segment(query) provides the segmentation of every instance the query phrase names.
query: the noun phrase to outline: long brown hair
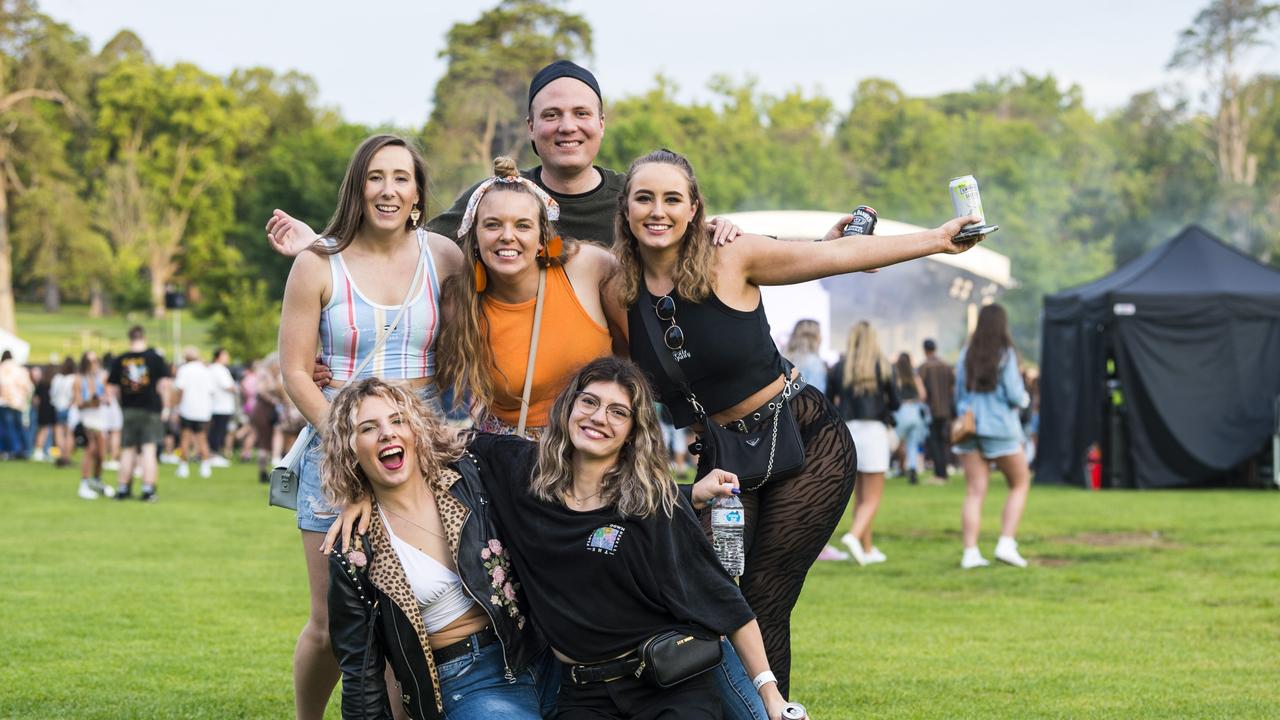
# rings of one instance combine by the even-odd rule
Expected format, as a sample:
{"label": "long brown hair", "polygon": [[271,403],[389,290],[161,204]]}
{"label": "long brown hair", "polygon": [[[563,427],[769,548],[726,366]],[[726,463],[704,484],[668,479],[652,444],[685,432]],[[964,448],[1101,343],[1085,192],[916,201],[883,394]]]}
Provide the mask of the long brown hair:
{"label": "long brown hair", "polygon": [[897,378],[897,382],[900,387],[908,387],[914,385],[915,377],[915,372],[908,353],[902,352],[898,357],[895,364],[895,369]]}
{"label": "long brown hair", "polygon": [[614,224],[614,253],[620,266],[615,285],[624,306],[629,306],[635,303],[643,277],[643,264],[639,256],[638,241],[630,227],[627,215],[627,207],[633,179],[639,168],[650,163],[668,164],[680,169],[688,179],[690,199],[697,206],[680,243],[674,275],[675,290],[682,298],[700,303],[712,294],[714,278],[713,262],[715,250],[713,244],[706,241],[707,233],[705,215],[705,207],[692,166],[685,157],[673,151],[663,148],[649,153],[635,160],[628,169],[623,190],[619,197],[619,202]]}
{"label": "long brown hair", "polygon": [[351,244],[364,221],[364,186],[369,166],[374,156],[385,147],[403,147],[409,152],[414,168],[415,182],[418,194],[417,209],[421,212],[417,224],[411,219],[406,222],[405,231],[412,231],[425,222],[425,200],[427,196],[428,173],[425,161],[415,145],[399,135],[379,134],[365,139],[355,150],[347,166],[338,196],[338,206],[320,236],[334,238],[336,244],[329,246],[318,242],[309,249],[320,254],[330,255],[339,253]]}
{"label": "long brown hair", "polygon": [[[478,246],[478,217],[462,240],[462,250],[471,271],[456,274],[445,281],[442,290],[446,315],[439,340],[436,345],[439,384],[443,387],[452,387],[458,400],[469,390],[473,403],[480,407],[489,407],[495,394],[493,374],[497,369],[490,341],[488,323],[483,311],[485,293],[476,290],[474,265],[481,261]],[[486,190],[485,196],[500,192],[521,193],[533,198],[538,210],[539,246],[545,249],[557,234],[548,217],[546,208],[540,199],[522,183],[495,183]],[[540,252],[537,261],[540,267],[560,266],[577,252],[577,244],[566,238],[563,251],[558,257],[549,257]],[[502,156],[494,159],[494,175],[503,178],[515,177],[518,170],[513,158]],[[512,382],[521,383],[524,378],[505,378],[509,390]],[[497,278],[489,273],[488,282],[491,286]]]}
{"label": "long brown hair", "polygon": [[537,471],[530,488],[535,496],[548,502],[561,503],[573,484],[572,462],[575,449],[569,437],[570,417],[579,392],[593,382],[613,382],[624,388],[630,397],[632,408],[632,427],[614,465],[602,478],[601,500],[607,504],[614,504],[621,515],[643,518],[652,516],[660,511],[670,518],[677,500],[677,489],[669,474],[666,448],[656,412],[656,400],[642,370],[631,361],[607,355],[582,367],[557,397],[550,412],[549,424],[541,438]]}
{"label": "long brown hair", "polygon": [[965,361],[966,388],[972,392],[993,392],[997,387],[999,375],[999,368],[1009,349],[1013,348],[1013,341],[1009,329],[1006,310],[1000,304],[990,304],[980,310],[976,325],[967,347]]}
{"label": "long brown hair", "polygon": [[356,453],[356,415],[364,400],[371,397],[381,397],[398,409],[414,437],[413,443],[420,473],[438,490],[436,484],[447,464],[460,458],[466,445],[456,431],[444,424],[407,385],[387,383],[375,376],[347,385],[340,390],[331,406],[322,433],[320,471],[321,487],[329,501],[345,505],[355,503],[372,492],[372,486],[360,465]]}

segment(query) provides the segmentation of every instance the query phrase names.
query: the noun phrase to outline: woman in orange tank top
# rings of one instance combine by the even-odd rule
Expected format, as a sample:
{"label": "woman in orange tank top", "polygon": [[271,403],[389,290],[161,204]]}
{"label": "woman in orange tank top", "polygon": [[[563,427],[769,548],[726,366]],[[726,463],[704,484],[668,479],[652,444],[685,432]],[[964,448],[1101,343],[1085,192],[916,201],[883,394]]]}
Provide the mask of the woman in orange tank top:
{"label": "woman in orange tank top", "polygon": [[545,425],[550,405],[567,380],[585,363],[610,353],[613,347],[600,286],[617,268],[612,254],[594,244],[561,240],[550,225],[558,211],[554,201],[535,185],[519,176],[514,160],[503,156],[495,160],[495,176],[475,190],[458,231],[464,256],[471,264],[471,272],[452,277],[443,287],[445,317],[441,339],[437,346],[440,382],[459,398],[470,392],[472,414],[480,429],[490,432],[515,433],[519,420],[534,320],[540,270],[546,269],[544,304],[524,435],[536,439]]}

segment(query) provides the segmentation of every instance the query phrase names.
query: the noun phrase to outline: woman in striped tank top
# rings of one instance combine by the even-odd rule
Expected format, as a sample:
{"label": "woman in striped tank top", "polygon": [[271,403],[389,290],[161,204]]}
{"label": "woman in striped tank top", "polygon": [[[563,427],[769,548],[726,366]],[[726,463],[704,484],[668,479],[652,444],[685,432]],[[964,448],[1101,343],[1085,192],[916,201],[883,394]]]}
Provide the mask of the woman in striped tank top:
{"label": "woman in striped tank top", "polygon": [[[421,226],[427,181],[425,162],[413,146],[395,135],[375,135],[356,148],[339,191],[339,206],[319,239],[297,256],[286,284],[279,339],[282,374],[286,391],[313,427],[323,427],[331,396],[343,385],[358,379],[353,373],[374,348],[378,334],[387,330],[408,296],[407,305],[381,350],[359,374],[405,382],[438,409],[433,346],[439,331],[440,283],[463,268],[463,257],[456,244],[443,236],[428,232]],[[298,518],[308,570],[311,606],[308,621],[298,640],[294,658],[295,705],[297,718],[320,718],[340,674],[329,641],[327,604],[328,564],[319,547],[336,514],[319,489],[317,435],[299,470]],[[306,225],[277,210],[266,227],[272,245],[287,245],[301,237],[314,236]],[[322,362],[332,369],[333,379],[323,393],[311,379],[318,345]],[[420,279],[410,292],[420,262],[423,266]]]}

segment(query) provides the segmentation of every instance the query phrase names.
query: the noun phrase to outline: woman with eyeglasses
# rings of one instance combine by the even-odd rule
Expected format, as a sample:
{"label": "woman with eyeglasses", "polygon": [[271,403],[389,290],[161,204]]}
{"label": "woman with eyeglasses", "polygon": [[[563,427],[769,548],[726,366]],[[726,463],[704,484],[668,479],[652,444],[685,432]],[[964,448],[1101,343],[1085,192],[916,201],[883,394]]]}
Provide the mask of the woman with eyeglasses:
{"label": "woman with eyeglasses", "polygon": [[[770,480],[753,492],[744,492],[747,550],[745,572],[740,581],[742,591],[758,618],[768,655],[784,697],[789,690],[790,616],[808,570],[832,534],[852,491],[857,461],[850,435],[829,401],[786,364],[772,340],[761,300],[760,285],[790,284],[884,266],[938,252],[959,253],[978,241],[956,239],[962,227],[979,219],[975,217],[956,218],[935,229],[896,237],[841,236],[841,228],[853,218],[845,215],[819,243],[786,242],[745,234],[733,243],[718,247],[690,240],[705,235],[705,208],[691,164],[682,156],[664,148],[635,160],[628,171],[615,222],[615,252],[621,268],[612,285],[626,313],[612,320],[629,331],[630,355],[655,381],[660,400],[670,408],[679,426],[693,426],[695,412],[676,382],[667,376],[657,353],[669,353],[687,379],[694,394],[714,422],[747,430],[757,429],[776,411],[795,413],[806,457],[799,473],[785,480]],[[642,314],[654,314],[663,328],[660,348],[651,341]],[[707,473],[704,454],[698,473]]]}

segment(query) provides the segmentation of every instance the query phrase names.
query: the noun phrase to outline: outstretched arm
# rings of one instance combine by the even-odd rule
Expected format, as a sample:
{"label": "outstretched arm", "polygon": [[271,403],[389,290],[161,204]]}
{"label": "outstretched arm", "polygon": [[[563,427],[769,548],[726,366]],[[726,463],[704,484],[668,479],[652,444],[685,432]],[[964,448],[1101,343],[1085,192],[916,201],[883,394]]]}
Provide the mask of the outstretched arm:
{"label": "outstretched arm", "polygon": [[267,238],[270,245],[277,253],[290,257],[295,257],[317,242],[318,236],[310,226],[279,209],[275,209],[266,226]]}
{"label": "outstretched arm", "polygon": [[798,283],[847,273],[883,267],[937,253],[956,254],[972,248],[982,237],[955,239],[962,228],[980,220],[975,216],[957,217],[934,229],[898,236],[841,236],[842,228],[852,220],[852,215],[845,215],[832,228],[821,243],[803,243],[783,241],[756,235],[745,235],[720,251],[738,255],[738,263],[748,281],[757,285],[781,285]]}

